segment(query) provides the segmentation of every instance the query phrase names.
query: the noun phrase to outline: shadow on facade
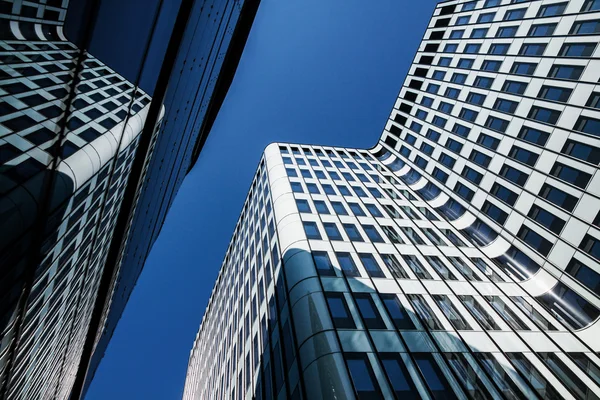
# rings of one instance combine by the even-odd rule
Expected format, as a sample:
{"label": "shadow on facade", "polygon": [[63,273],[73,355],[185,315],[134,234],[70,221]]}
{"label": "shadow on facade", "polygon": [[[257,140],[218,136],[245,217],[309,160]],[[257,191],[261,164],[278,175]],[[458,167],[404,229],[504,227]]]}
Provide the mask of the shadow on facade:
{"label": "shadow on facade", "polygon": [[[40,262],[54,249],[59,232],[58,228],[65,218],[67,207],[74,192],[74,184],[70,177],[58,171],[44,170],[28,180],[19,182],[9,181],[17,186],[11,191],[0,196],[0,276],[0,332],[5,333],[18,315],[17,308],[19,301],[24,302],[26,296],[30,305],[40,293],[26,291],[33,281],[42,276],[50,266]],[[6,188],[9,178],[0,172],[1,185]],[[11,338],[3,337],[3,345]],[[42,237],[42,248],[38,246]],[[41,289],[45,289],[45,285],[39,285]]]}
{"label": "shadow on facade", "polygon": [[[254,332],[243,341],[252,345],[254,354],[260,354],[260,360],[246,356],[244,372],[259,369],[258,373],[234,376],[230,381],[248,389],[254,380],[253,398],[258,399],[288,398],[322,399],[383,398],[416,399],[425,393],[436,399],[458,399],[454,392],[463,393],[470,398],[503,398],[507,396],[517,398],[563,398],[559,393],[522,353],[506,353],[499,345],[494,352],[479,350],[463,341],[455,331],[433,326],[441,322],[432,309],[418,304],[420,295],[403,295],[397,310],[393,311],[393,293],[379,295],[367,278],[347,278],[337,269],[331,277],[318,276],[314,260],[309,251],[291,248],[284,255],[284,266],[275,277],[275,295],[267,304],[268,313],[259,318],[262,342]],[[560,375],[559,361],[553,353],[537,353],[548,368],[553,364],[557,369],[554,373]],[[571,377],[582,388],[582,395],[593,394],[579,378]],[[407,302],[417,313],[404,306]],[[246,351],[238,348],[238,356]],[[237,399],[246,398],[236,392]],[[246,315],[246,327],[251,319]],[[513,374],[504,368],[515,369]]]}
{"label": "shadow on facade", "polygon": [[[373,288],[360,280],[345,278],[341,271],[334,271],[338,275],[320,279],[311,253],[301,249],[291,249],[284,254],[284,268],[280,268],[275,276],[275,296],[268,304],[268,319],[260,324],[263,338],[269,338],[258,344],[256,337],[250,342],[261,356],[259,373],[253,377],[255,383],[254,398],[259,399],[288,398],[295,399],[351,399],[363,393],[353,387],[347,366],[347,362],[370,366],[365,371],[372,375],[368,378],[375,383],[375,377],[368,357],[375,360],[378,350],[395,354],[388,362],[399,362],[399,367],[406,371],[401,362],[400,352],[409,358],[404,341],[387,314],[379,318],[382,324],[385,317],[389,329],[377,331],[365,329],[367,322],[358,309],[352,293],[357,294],[364,300],[368,296],[377,296]],[[428,337],[427,331],[405,332],[415,344],[414,350],[418,350],[429,362],[433,362],[434,343]],[[418,398],[414,384],[407,382],[407,398]],[[415,322],[416,316],[410,311],[405,309],[404,317]],[[245,358],[247,372],[252,361],[249,356]],[[251,377],[247,375],[244,379],[247,386]],[[243,384],[242,377],[238,375],[238,385]],[[394,397],[386,387],[387,395]],[[375,394],[382,395],[381,388]],[[450,390],[447,384],[443,390]],[[442,373],[437,367],[436,372]]]}

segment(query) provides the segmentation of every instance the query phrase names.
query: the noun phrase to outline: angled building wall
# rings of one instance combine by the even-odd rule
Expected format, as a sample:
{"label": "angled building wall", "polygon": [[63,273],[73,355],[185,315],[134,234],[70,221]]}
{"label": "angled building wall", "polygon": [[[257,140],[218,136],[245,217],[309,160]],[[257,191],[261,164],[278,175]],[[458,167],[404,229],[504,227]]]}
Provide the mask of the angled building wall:
{"label": "angled building wall", "polygon": [[260,2],[256,0],[234,1],[194,1],[182,1],[182,10],[188,2],[189,10],[186,24],[180,27],[182,36],[177,44],[172,72],[164,76],[166,83],[164,102],[165,112],[154,146],[153,156],[147,167],[146,177],[136,200],[136,211],[129,222],[132,231],[124,238],[115,263],[116,269],[109,291],[113,296],[103,305],[100,327],[94,338],[93,355],[90,361],[90,371],[85,383],[86,390],[101,360],[151,249],[160,232],[168,212],[185,177],[193,166],[198,157],[232,81]]}
{"label": "angled building wall", "polygon": [[[86,51],[104,27],[96,25],[111,3],[94,0],[62,0],[30,1],[13,0],[0,2],[0,168],[0,247],[0,398],[79,398],[88,387],[182,181],[197,159],[231,82],[260,1],[179,1],[177,18],[160,32],[170,35],[165,51],[153,38],[163,10],[156,8],[153,21],[138,21],[151,35],[140,45],[142,57],[128,60],[132,83]],[[146,70],[147,55],[165,56],[153,86],[155,102],[137,87]],[[75,37],[66,39],[64,25],[69,9],[78,16],[68,31]]]}

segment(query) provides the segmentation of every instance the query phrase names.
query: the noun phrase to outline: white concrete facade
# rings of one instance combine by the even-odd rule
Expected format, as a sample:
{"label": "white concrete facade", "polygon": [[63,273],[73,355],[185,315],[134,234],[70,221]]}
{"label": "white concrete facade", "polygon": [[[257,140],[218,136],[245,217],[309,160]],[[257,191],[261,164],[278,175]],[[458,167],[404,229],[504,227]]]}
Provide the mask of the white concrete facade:
{"label": "white concrete facade", "polygon": [[600,313],[600,81],[600,1],[518,0],[450,1],[438,4],[378,145],[368,150],[276,143],[266,148],[190,354],[184,396],[185,400],[217,398],[253,399],[414,398],[457,399],[506,398],[587,399],[600,397],[599,319]]}

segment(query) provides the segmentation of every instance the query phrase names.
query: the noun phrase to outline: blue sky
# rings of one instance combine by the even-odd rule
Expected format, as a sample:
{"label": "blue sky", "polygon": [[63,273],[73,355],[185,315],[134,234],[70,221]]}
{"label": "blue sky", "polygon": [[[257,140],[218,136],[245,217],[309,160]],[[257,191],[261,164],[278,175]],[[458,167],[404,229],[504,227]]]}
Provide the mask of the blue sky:
{"label": "blue sky", "polygon": [[372,147],[380,136],[437,0],[263,0],[233,83],[196,166],[187,177],[175,201],[96,375],[85,399],[180,399],[182,394],[189,354],[221,263],[262,151],[270,143],[275,141],[357,147]]}

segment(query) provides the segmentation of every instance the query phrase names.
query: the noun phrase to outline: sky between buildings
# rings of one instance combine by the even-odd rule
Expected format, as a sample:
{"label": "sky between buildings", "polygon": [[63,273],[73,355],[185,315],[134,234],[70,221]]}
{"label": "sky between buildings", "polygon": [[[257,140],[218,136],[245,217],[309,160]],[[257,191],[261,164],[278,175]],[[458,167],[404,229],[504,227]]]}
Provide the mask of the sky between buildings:
{"label": "sky between buildings", "polygon": [[[87,395],[87,400],[124,399],[181,399],[189,354],[215,280],[262,152],[273,141],[367,148],[374,146],[382,131],[437,1],[428,0],[263,0],[261,4],[234,81],[199,159],[182,186],[125,311]],[[124,60],[105,60],[117,64]]]}

